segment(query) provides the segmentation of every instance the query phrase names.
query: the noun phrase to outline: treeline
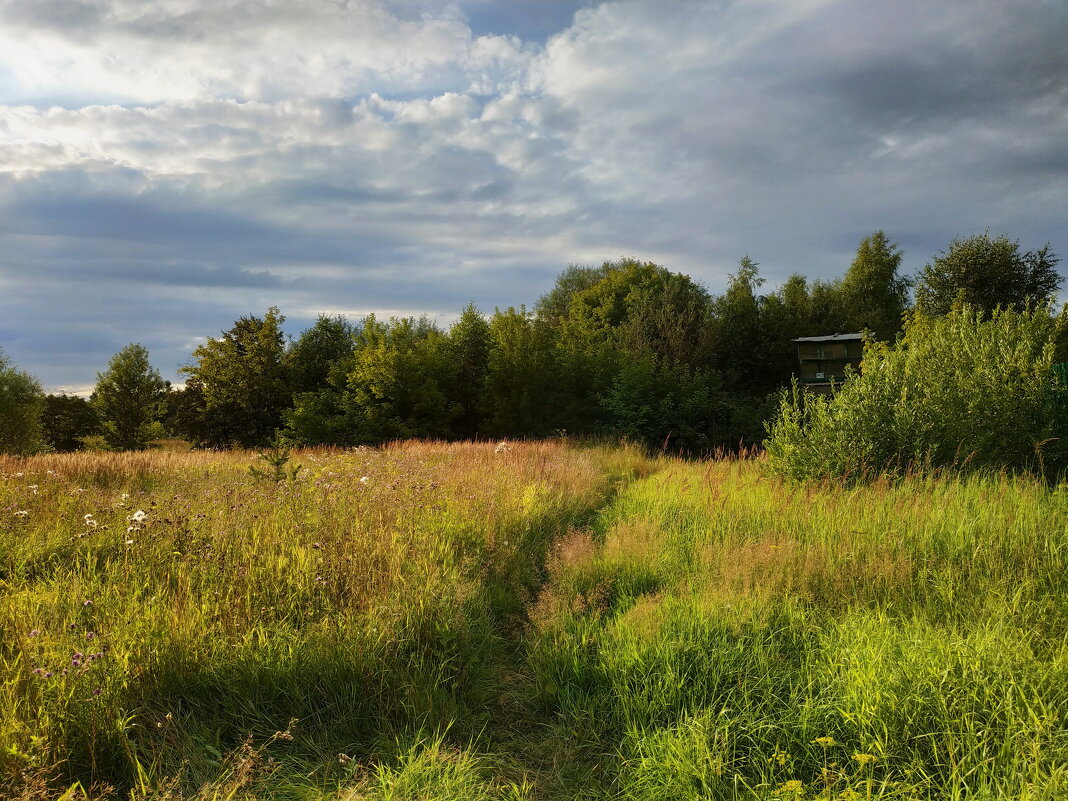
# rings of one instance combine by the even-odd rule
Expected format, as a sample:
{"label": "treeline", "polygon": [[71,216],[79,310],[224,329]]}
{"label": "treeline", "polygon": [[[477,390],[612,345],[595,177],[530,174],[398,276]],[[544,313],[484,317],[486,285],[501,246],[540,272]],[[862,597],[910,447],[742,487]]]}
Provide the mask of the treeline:
{"label": "treeline", "polygon": [[[83,447],[137,448],[164,434],[184,438],[198,447],[259,447],[279,436],[295,444],[352,446],[412,437],[449,439],[541,437],[560,433],[624,437],[675,452],[699,453],[760,443],[765,423],[796,367],[795,336],[867,330],[875,340],[892,341],[901,331],[914,287],[917,313],[939,316],[961,301],[982,309],[1049,301],[1061,283],[1050,246],[1023,253],[1009,237],[984,234],[958,239],[911,278],[901,274],[902,252],[881,231],[864,238],[844,277],[830,282],[793,275],[775,291],[764,292],[758,264],[746,255],[718,297],[687,277],[654,264],[627,259],[566,269],[532,310],[511,307],[486,317],[470,305],[447,330],[424,318],[350,320],[324,315],[292,342],[282,333],[283,315],[273,306],[262,316],[248,316],[192,352],[183,389],[170,388],[150,365],[144,347],[130,344],[113,358],[89,400],[61,395],[44,396],[31,377],[0,363],[0,407],[19,407],[24,435],[0,440],[0,448],[16,452]],[[4,382],[23,385],[21,399],[8,400]]]}

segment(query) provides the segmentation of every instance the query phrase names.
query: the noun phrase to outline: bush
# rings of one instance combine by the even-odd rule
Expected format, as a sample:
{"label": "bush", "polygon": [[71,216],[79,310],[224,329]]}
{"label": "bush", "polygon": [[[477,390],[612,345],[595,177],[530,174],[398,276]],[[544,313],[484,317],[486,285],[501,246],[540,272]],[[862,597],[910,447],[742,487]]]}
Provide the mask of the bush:
{"label": "bush", "polygon": [[766,446],[773,471],[798,478],[855,478],[874,473],[898,474],[913,469],[949,468],[956,470],[985,469],[1046,472],[1062,468],[1068,451],[1060,437],[1059,398],[1066,390],[1053,380],[1055,344],[1066,326],[1065,312],[1055,316],[1048,307],[1024,310],[1000,309],[989,315],[963,304],[944,317],[912,316],[897,344],[867,343],[860,374],[851,375],[831,396],[815,396],[794,388],[782,394],[778,416],[769,424]]}

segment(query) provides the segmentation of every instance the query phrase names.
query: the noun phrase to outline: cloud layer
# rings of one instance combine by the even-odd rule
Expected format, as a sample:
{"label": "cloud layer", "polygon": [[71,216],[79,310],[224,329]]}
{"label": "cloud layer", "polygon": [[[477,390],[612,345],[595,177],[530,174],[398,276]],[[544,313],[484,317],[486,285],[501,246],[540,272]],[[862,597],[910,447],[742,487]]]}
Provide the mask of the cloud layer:
{"label": "cloud layer", "polygon": [[859,239],[880,227],[903,246],[910,271],[947,245],[952,236],[986,228],[1065,251],[1068,191],[1068,11],[1056,4],[802,2],[534,4],[468,3],[246,0],[0,0],[0,347],[51,387],[90,385],[111,354],[131,340],[144,343],[169,377],[199,339],[228,326],[238,316],[279,304],[296,332],[320,311],[453,314],[471,299],[484,307],[534,301],[565,265],[633,254],[690,274],[717,290],[742,254],[754,256],[774,283],[795,270],[826,278],[843,272]]}

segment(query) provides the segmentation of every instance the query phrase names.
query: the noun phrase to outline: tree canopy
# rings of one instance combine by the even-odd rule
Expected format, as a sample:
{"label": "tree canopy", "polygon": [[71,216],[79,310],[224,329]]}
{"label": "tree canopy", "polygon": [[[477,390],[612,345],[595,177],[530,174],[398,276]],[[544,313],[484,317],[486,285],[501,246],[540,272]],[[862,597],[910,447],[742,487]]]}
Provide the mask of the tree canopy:
{"label": "tree canopy", "polygon": [[159,421],[162,411],[161,405],[168,386],[150,363],[148,351],[142,345],[134,343],[126,346],[112,357],[106,370],[99,374],[92,402],[100,422],[100,426],[105,443],[114,450],[143,450],[149,441],[163,434]]}
{"label": "tree canopy", "polygon": [[988,231],[981,234],[954,239],[948,251],[941,253],[923,267],[918,277],[916,292],[917,308],[925,314],[946,315],[956,303],[965,303],[983,312],[990,312],[999,307],[1014,306],[1021,309],[1029,303],[1040,305],[1054,298],[1062,280],[1055,268],[1060,260],[1051,250],[1049,244],[1021,254],[1018,241],[1011,240],[1004,234],[992,238]]}

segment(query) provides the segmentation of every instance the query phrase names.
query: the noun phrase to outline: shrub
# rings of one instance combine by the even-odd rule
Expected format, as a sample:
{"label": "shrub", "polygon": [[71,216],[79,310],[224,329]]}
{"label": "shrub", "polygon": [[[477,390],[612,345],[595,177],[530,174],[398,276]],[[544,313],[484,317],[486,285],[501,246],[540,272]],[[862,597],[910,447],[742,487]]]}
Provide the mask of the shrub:
{"label": "shrub", "polygon": [[782,394],[778,416],[769,424],[766,445],[772,470],[798,478],[856,478],[872,473],[898,473],[914,469],[948,468],[956,470],[988,469],[1018,471],[1047,471],[1061,468],[1067,451],[1059,436],[1058,398],[1066,390],[1053,380],[1054,347],[1066,324],[1065,312],[1055,316],[1048,307],[1021,310],[999,309],[989,315],[963,304],[944,317],[912,316],[896,344],[868,343],[860,373],[851,375],[832,395],[820,397],[802,392],[796,385]]}

